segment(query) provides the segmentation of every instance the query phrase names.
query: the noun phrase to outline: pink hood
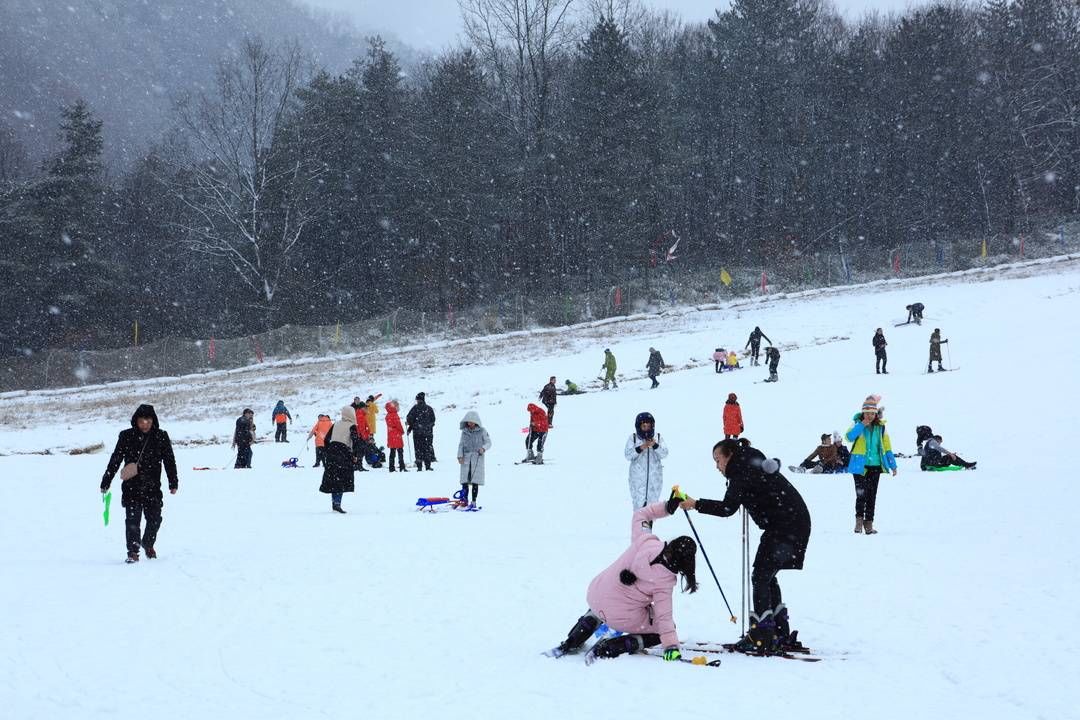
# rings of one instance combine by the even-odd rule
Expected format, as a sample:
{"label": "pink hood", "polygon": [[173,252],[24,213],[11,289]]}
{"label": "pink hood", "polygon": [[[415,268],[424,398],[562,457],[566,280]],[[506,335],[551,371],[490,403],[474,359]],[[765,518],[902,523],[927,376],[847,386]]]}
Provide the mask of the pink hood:
{"label": "pink hood", "polygon": [[[665,543],[644,526],[643,522],[668,517],[664,502],[658,502],[635,511],[632,522],[631,545],[617,560],[592,580],[587,591],[587,601],[590,608],[613,629],[629,634],[659,633],[663,647],[677,646],[679,642],[673,618],[672,595],[678,576],[659,563],[650,564],[663,550]],[[624,568],[637,575],[637,581],[631,586],[623,585],[618,577]]]}

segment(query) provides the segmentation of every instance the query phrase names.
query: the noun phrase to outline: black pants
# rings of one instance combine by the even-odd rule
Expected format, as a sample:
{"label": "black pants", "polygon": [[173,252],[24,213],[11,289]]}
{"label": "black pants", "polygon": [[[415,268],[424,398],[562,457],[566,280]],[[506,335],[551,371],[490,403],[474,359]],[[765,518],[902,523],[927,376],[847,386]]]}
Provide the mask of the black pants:
{"label": "black pants", "polygon": [[553,425],[553,421],[555,413],[555,405],[547,405],[547,417],[549,426]]}
{"label": "black pants", "polygon": [[875,365],[877,373],[886,372],[887,356],[885,352],[876,353],[876,363]]}
{"label": "black pants", "polygon": [[[140,547],[153,549],[162,520],[162,502],[158,500],[141,501],[130,500],[125,507],[125,521],[127,549],[129,553],[137,553]],[[145,532],[141,528],[141,521],[144,514],[146,521]]]}
{"label": "black pants", "polygon": [[715,371],[716,373],[720,373],[722,372],[721,367],[721,361],[715,359],[714,363]]}
{"label": "black pants", "polygon": [[648,376],[652,382],[652,386],[650,387],[656,388],[659,384],[657,378],[657,371],[650,371]]}
{"label": "black pants", "polygon": [[389,468],[392,472],[395,468],[394,461],[396,455],[398,462],[398,469],[405,471],[404,454],[403,448],[390,448],[389,463]]}
{"label": "black pants", "polygon": [[759,343],[751,343],[750,350],[751,348],[751,356],[754,363],[758,363],[759,359],[760,345]]}
{"label": "black pants", "polygon": [[463,500],[467,500],[470,493],[470,487],[471,489],[471,502],[475,503],[478,496],[479,485],[475,483],[462,483],[462,488],[464,491],[464,495]]}
{"label": "black pants", "polygon": [[415,443],[415,450],[416,466],[418,470],[424,469],[431,470],[431,463],[434,458],[433,441],[433,434],[425,434],[420,432],[414,431],[413,435]]}
{"label": "black pants", "polygon": [[315,451],[315,460],[314,467],[318,467],[325,462],[326,449],[325,446],[316,446]]}
{"label": "black pants", "polygon": [[251,468],[252,456],[252,452],[251,445],[247,444],[237,444],[237,455],[234,468]]}
{"label": "black pants", "polygon": [[277,423],[276,426],[275,438],[275,442],[287,442],[287,423]]}
{"label": "black pants", "polygon": [[856,498],[855,509],[857,518],[862,518],[866,521],[873,521],[875,513],[876,497],[882,468],[878,466],[865,466],[863,474],[854,475]]}
{"label": "black pants", "polygon": [[527,450],[532,451],[534,442],[536,442],[536,452],[543,453],[547,432],[538,432],[535,430],[531,429],[526,440],[526,446]]}

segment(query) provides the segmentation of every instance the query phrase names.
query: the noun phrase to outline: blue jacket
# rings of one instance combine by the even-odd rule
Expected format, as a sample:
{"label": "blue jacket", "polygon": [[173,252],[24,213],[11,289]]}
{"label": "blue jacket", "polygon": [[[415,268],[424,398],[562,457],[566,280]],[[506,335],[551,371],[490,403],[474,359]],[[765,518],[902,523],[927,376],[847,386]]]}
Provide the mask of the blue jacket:
{"label": "blue jacket", "polygon": [[868,461],[867,454],[868,435],[875,434],[880,453],[877,462],[870,462],[869,465],[879,465],[885,470],[895,470],[897,466],[896,461],[891,449],[891,441],[884,427],[885,421],[881,419],[880,424],[873,424],[868,428],[861,423],[862,414],[858,413],[853,417],[854,425],[847,431],[846,438],[852,443],[851,454],[847,470],[851,474],[863,474]]}

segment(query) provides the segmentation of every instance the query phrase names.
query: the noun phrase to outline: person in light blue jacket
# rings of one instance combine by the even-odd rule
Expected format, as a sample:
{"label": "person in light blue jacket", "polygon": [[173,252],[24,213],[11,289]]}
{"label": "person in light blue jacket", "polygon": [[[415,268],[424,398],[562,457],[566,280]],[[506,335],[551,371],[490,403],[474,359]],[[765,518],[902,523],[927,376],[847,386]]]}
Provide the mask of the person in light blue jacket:
{"label": "person in light blue jacket", "polygon": [[848,469],[854,478],[856,497],[856,522],[854,533],[874,534],[878,532],[873,526],[878,485],[883,468],[889,470],[895,476],[897,472],[897,466],[891,447],[891,442],[885,428],[884,408],[879,406],[880,396],[873,395],[867,397],[863,404],[861,413],[854,415],[854,423],[845,436],[852,445]]}

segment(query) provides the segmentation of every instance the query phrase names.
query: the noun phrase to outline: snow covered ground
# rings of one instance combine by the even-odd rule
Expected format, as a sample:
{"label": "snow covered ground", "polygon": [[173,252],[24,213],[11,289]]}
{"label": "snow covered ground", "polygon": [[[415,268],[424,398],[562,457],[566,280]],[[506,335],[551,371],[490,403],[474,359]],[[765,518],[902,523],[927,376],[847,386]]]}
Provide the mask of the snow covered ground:
{"label": "snow covered ground", "polygon": [[[1067,678],[1080,676],[1080,656],[1073,650],[1080,587],[1074,477],[1066,470],[1080,418],[1080,398],[1070,364],[1080,348],[1080,267],[1070,262],[1037,276],[856,292],[522,339],[374,360],[365,367],[347,361],[267,374],[0,400],[0,451],[14,453],[105,442],[105,452],[80,456],[11,454],[0,458],[0,485],[7,507],[0,529],[0,616],[4,620],[0,705],[10,718],[394,718],[720,716],[1058,718],[1076,716]],[[895,450],[912,452],[915,425],[931,424],[949,447],[980,463],[975,473],[921,474],[916,460],[900,460],[900,475],[881,480],[875,536],[854,535],[852,477],[788,474],[810,505],[814,525],[805,570],[781,572],[785,600],[803,640],[827,659],[814,664],[728,655],[717,670],[630,656],[585,667],[577,657],[549,660],[538,653],[558,642],[585,608],[585,586],[628,544],[630,507],[622,449],[637,412],[651,410],[670,449],[664,477],[699,497],[720,497],[725,485],[710,458],[727,392],[738,393],[749,438],[767,454],[794,465],[811,451],[823,431],[846,430],[866,394],[881,393]],[[407,406],[421,389],[438,412],[434,473],[360,473],[345,516],[331,514],[315,469],[280,469],[290,454],[313,461],[301,440],[319,411],[334,414],[356,394],[380,391]],[[181,492],[167,498],[157,560],[125,566],[118,479],[111,525],[102,527],[98,483],[113,442],[139,400],[152,402],[177,445]],[[457,488],[457,422],[467,409],[477,409],[494,439],[479,513],[420,514],[412,509],[417,496],[450,494]],[[520,466],[528,404],[551,374],[588,384],[597,375],[604,347],[611,347],[620,362],[621,389],[560,399],[544,467]],[[191,471],[194,466],[231,466],[227,437],[240,408],[252,405],[262,432],[279,393],[297,416],[290,445],[256,444],[253,471]],[[701,557],[699,594],[676,596],[676,621],[683,640],[730,641],[738,636]],[[708,357],[715,346],[741,345],[756,324],[784,349],[778,384],[763,384],[764,367],[716,376]],[[725,591],[740,615],[740,524],[737,519],[693,517]],[[957,372],[924,376],[929,333],[940,326]],[[651,344],[675,367],[650,391],[642,370]],[[875,376],[871,336],[880,325],[889,339],[889,376]],[[893,327],[913,300],[927,305],[925,325]],[[689,531],[681,514],[655,525],[663,538]]]}

